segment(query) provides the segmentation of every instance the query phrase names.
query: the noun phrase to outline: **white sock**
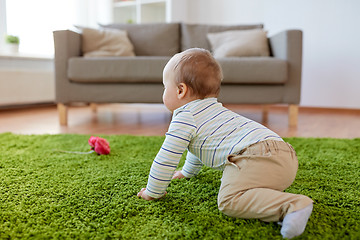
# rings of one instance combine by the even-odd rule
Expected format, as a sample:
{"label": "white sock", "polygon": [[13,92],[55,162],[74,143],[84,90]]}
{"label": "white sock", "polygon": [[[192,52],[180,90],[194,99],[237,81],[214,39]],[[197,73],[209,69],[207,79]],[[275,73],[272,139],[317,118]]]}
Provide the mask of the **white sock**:
{"label": "white sock", "polygon": [[290,239],[297,236],[301,235],[304,231],[309,218],[312,212],[313,206],[312,202],[311,204],[304,208],[294,212],[292,212],[286,215],[282,223],[281,233],[283,237],[283,238],[287,238]]}

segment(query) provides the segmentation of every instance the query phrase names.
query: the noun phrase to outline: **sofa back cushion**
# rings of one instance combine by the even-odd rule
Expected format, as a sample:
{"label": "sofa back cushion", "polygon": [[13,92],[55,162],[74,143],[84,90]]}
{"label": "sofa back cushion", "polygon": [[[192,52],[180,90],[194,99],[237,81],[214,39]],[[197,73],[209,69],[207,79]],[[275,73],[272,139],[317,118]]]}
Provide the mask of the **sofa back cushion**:
{"label": "sofa back cushion", "polygon": [[260,29],[264,28],[262,24],[246,25],[217,25],[195,24],[191,24],[181,23],[181,51],[191,48],[196,47],[203,48],[211,51],[211,47],[209,42],[207,38],[207,33],[214,33],[232,30],[244,30],[260,28]]}
{"label": "sofa back cushion", "polygon": [[148,23],[146,24],[117,24],[101,25],[101,27],[106,28],[112,28],[119,29],[127,31],[129,39],[134,46],[135,56],[172,56],[180,51],[180,23]]}

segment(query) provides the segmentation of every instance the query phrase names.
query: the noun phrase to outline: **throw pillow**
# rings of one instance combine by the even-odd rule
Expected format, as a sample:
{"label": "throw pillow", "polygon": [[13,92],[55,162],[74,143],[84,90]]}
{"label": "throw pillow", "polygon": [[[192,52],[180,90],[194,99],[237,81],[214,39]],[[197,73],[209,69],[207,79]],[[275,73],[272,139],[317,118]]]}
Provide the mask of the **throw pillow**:
{"label": "throw pillow", "polygon": [[238,57],[251,56],[269,56],[270,54],[267,37],[265,31],[261,29],[254,29],[250,30],[242,30],[228,31],[216,33],[208,33],[207,37],[210,43],[214,56],[219,58],[221,57],[240,56]]}
{"label": "throw pillow", "polygon": [[111,29],[102,29],[82,28],[82,50],[85,58],[86,57],[114,56],[135,56],[134,52],[134,48],[127,35],[126,31]]}
{"label": "throw pillow", "polygon": [[201,24],[195,24],[181,23],[181,52],[187,49],[196,47],[211,50],[211,46],[207,38],[207,33],[217,33],[227,31],[243,30],[256,29],[263,29],[263,24],[251,24],[229,25],[223,25]]}

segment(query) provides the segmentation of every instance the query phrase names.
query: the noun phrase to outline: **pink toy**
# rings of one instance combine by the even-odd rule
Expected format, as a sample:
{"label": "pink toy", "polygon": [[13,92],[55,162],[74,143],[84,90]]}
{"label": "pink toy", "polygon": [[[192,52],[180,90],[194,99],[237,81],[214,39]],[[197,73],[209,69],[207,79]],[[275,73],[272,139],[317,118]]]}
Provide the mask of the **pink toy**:
{"label": "pink toy", "polygon": [[110,153],[110,148],[109,143],[106,139],[98,137],[91,136],[88,141],[89,145],[91,146],[91,150],[93,150],[100,155],[106,155]]}
{"label": "pink toy", "polygon": [[91,136],[88,141],[88,143],[91,147],[91,151],[87,152],[68,151],[54,149],[53,151],[66,153],[85,154],[90,154],[94,152],[95,152],[99,155],[106,155],[110,154],[110,148],[109,143],[106,139],[98,137]]}

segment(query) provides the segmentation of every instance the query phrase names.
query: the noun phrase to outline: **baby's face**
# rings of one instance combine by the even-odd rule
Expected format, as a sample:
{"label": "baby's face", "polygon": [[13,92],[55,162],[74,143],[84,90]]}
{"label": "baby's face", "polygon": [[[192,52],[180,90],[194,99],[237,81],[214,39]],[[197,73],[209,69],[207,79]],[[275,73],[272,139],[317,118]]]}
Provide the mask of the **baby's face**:
{"label": "baby's face", "polygon": [[174,67],[177,60],[180,57],[178,53],[176,55],[172,57],[168,63],[166,65],[163,71],[163,82],[164,86],[163,101],[166,107],[172,112],[176,109],[182,106],[182,104],[178,98],[178,87],[176,83],[175,82],[175,76]]}

